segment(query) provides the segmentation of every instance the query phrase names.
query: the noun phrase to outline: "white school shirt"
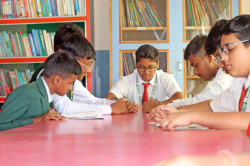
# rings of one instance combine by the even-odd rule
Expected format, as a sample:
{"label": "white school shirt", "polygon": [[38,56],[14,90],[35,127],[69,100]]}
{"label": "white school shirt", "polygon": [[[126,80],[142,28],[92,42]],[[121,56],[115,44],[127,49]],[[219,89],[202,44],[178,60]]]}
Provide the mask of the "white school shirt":
{"label": "white school shirt", "polygon": [[43,78],[42,76],[41,79],[42,79],[45,86],[46,91],[48,96],[49,103],[51,103],[53,100],[53,98],[51,94],[50,93],[49,87],[48,86],[46,82]]}
{"label": "white school shirt", "polygon": [[204,90],[195,97],[183,99],[175,100],[173,100],[173,103],[169,103],[168,106],[172,106],[175,107],[189,105],[199,103],[207,100],[211,100],[215,98],[219,95],[225,90],[230,87],[231,81],[234,79],[228,74],[227,74],[220,68],[217,73],[213,80],[208,83]]}
{"label": "white school shirt", "polygon": [[[150,99],[152,90],[156,76],[157,74],[157,81],[155,93],[153,97],[153,99],[155,99],[159,101],[163,101],[167,99],[167,98],[171,98],[173,94],[177,92],[181,92],[181,89],[172,75],[165,72],[161,70],[157,70],[156,73],[153,78],[149,81],[150,85],[149,85],[147,90],[148,94],[148,100]],[[117,98],[126,98],[130,100],[130,102],[140,104],[137,91],[136,85],[136,81],[137,73],[138,75],[138,81],[140,89],[141,97],[143,99],[144,85],[141,83],[145,83],[140,77],[136,68],[133,73],[127,76],[123,77],[121,77],[118,81],[112,88],[110,91],[111,93],[115,94]]]}
{"label": "white school shirt", "polygon": [[[242,90],[243,85],[245,84],[245,88],[247,89],[250,85],[250,73],[247,78],[243,77],[234,78],[231,84],[231,86],[220,95],[212,101],[210,102],[210,106],[214,113],[215,112],[239,112],[239,102]],[[246,112],[250,112],[250,100],[249,99],[247,105],[245,113]]]}
{"label": "white school shirt", "polygon": [[115,102],[115,101],[104,99],[98,98],[92,95],[82,84],[79,80],[76,80],[74,84],[73,99],[73,101],[70,100],[67,96],[68,95],[60,96],[56,94],[53,94],[54,104],[55,102],[55,108],[59,114],[70,113],[87,111],[102,110],[103,114],[111,114],[112,112],[111,106],[109,106]]}

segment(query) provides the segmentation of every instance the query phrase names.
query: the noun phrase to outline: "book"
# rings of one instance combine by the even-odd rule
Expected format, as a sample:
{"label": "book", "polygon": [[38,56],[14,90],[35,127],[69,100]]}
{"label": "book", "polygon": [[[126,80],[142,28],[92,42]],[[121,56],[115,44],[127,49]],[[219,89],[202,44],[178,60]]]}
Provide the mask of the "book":
{"label": "book", "polygon": [[47,53],[45,42],[43,34],[43,31],[41,29],[37,31],[39,31],[39,32],[41,43],[42,44],[43,56],[48,56]]}
{"label": "book", "polygon": [[64,16],[63,11],[63,2],[64,1],[60,0],[55,1],[57,2],[57,8],[58,16]]}
{"label": "book", "polygon": [[28,0],[27,3],[29,3],[29,7],[30,13],[32,18],[35,18],[35,13],[33,4],[32,0]]}
{"label": "book", "polygon": [[36,3],[35,7],[36,6],[37,17],[43,17],[42,9],[40,0],[35,0],[35,5]]}
{"label": "book", "polygon": [[32,29],[32,35],[34,46],[36,52],[36,56],[41,56],[39,46],[37,34],[35,29]]}
{"label": "book", "polygon": [[71,5],[71,1],[70,0],[66,0],[67,4],[68,16],[72,16]]}
{"label": "book", "polygon": [[47,34],[46,30],[43,30],[43,35],[45,43],[47,54],[47,56],[51,55],[53,53],[52,50],[51,46],[49,45],[47,37],[48,37]]}
{"label": "book", "polygon": [[24,34],[22,34],[23,39],[26,51],[27,58],[28,57],[32,57],[33,55],[31,50],[31,46],[29,41],[28,36],[25,32]]}
{"label": "book", "polygon": [[23,57],[27,56],[26,55],[24,43],[22,38],[22,34],[20,29],[20,34],[17,33],[18,37],[18,40],[20,44],[21,50]]}
{"label": "book", "polygon": [[57,0],[50,0],[51,6],[51,10],[53,18],[54,16],[58,16],[57,8],[56,1]]}
{"label": "book", "polygon": [[[75,0],[76,11],[76,15],[78,15],[79,17],[80,13],[79,1],[82,1],[80,0]],[[83,9],[82,8],[82,10],[83,10]]]}
{"label": "book", "polygon": [[15,45],[16,54],[17,56],[21,56],[22,55],[20,46],[19,45],[18,41],[18,37],[15,33],[13,36],[14,45]]}
{"label": "book", "polygon": [[17,18],[17,14],[16,5],[17,7],[16,1],[18,0],[11,0],[12,13],[12,17],[15,18]]}
{"label": "book", "polygon": [[38,30],[37,28],[36,33],[38,41],[38,45],[40,54],[42,56],[44,56],[43,51],[42,43],[41,40],[40,35]]}
{"label": "book", "polygon": [[47,16],[52,17],[52,10],[51,1],[49,0],[47,0],[48,11],[49,15]]}
{"label": "book", "polygon": [[24,5],[24,1],[22,0],[18,0],[19,7],[20,11],[20,18],[25,18],[26,16],[25,8]]}
{"label": "book", "polygon": [[7,53],[4,45],[4,38],[3,40],[2,35],[0,31],[0,44],[3,56],[3,57],[7,57]]}
{"label": "book", "polygon": [[64,16],[68,16],[67,2],[67,0],[63,0],[63,10]]}
{"label": "book", "polygon": [[28,0],[23,0],[24,4],[24,7],[26,18],[30,18],[30,13],[29,15],[30,11],[29,13],[28,2]]}
{"label": "book", "polygon": [[72,13],[71,11],[73,17],[74,15],[75,17],[75,7],[74,0],[70,0],[71,8]]}
{"label": "book", "polygon": [[10,40],[12,42],[10,42],[12,46],[13,51],[13,55],[16,57],[17,56],[16,49],[14,43],[13,36],[11,30],[9,30],[9,34]]}
{"label": "book", "polygon": [[35,0],[31,0],[32,2],[33,9],[32,9],[34,12],[34,17],[38,17],[37,13],[37,9]]}
{"label": "book", "polygon": [[29,40],[32,53],[33,56],[37,56],[35,48],[33,41],[33,38],[31,33],[29,33],[28,36]]}
{"label": "book", "polygon": [[7,53],[7,57],[11,57],[12,55],[10,48],[11,47],[8,39],[6,31],[3,31],[2,35],[3,34],[2,38],[3,36],[5,47],[6,45]]}
{"label": "book", "polygon": [[0,19],[3,19],[3,12],[2,1],[0,0]]}
{"label": "book", "polygon": [[12,18],[12,13],[11,0],[6,0],[6,11],[8,20],[10,18]]}
{"label": "book", "polygon": [[7,11],[6,0],[2,0],[2,9],[3,15],[3,19],[6,19],[7,17]]}

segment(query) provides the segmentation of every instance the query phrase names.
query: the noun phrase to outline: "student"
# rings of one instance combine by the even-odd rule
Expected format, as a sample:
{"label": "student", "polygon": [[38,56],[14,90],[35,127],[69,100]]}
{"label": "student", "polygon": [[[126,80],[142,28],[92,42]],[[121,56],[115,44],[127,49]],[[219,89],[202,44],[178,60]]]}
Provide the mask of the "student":
{"label": "student", "polygon": [[53,108],[53,102],[51,95],[55,93],[62,96],[72,89],[72,84],[81,73],[81,68],[78,62],[74,58],[73,56],[66,52],[62,52],[55,53],[48,57],[45,62],[44,75],[36,81],[32,83],[21,86],[17,88],[8,95],[3,105],[2,110],[0,113],[0,131],[6,130],[23,126],[35,123],[46,120],[56,120],[67,119],[56,112]]}
{"label": "student", "polygon": [[134,107],[132,103],[127,100],[123,99],[119,99],[116,101],[105,99],[98,98],[94,96],[83,86],[81,82],[80,82],[87,73],[88,72],[92,72],[92,66],[94,65],[95,51],[91,44],[83,35],[77,34],[72,34],[65,40],[62,46],[62,50],[67,52],[73,55],[74,57],[79,63],[81,65],[82,71],[81,75],[79,75],[73,86],[73,91],[69,92],[67,96],[66,95],[62,97],[56,94],[52,95],[55,102],[55,107],[59,114],[68,113],[97,110],[101,109],[103,112],[103,114],[119,114],[136,112],[137,111]]}
{"label": "student", "polygon": [[[56,31],[54,38],[54,52],[61,51],[62,45],[65,39],[69,36],[74,33],[78,33],[79,34],[84,35],[84,33],[83,29],[75,24],[70,23],[66,23],[61,25],[60,25]],[[44,63],[41,63],[37,68],[33,74],[31,79],[30,82],[30,83],[38,79],[42,75],[44,68]]]}
{"label": "student", "polygon": [[[175,107],[190,105],[191,105],[209,100],[211,100],[215,98],[228,88],[229,88],[231,82],[233,78],[229,75],[225,73],[222,69],[218,67],[217,63],[213,60],[216,58],[212,55],[217,53],[218,52],[219,46],[216,45],[217,48],[214,50],[213,54],[210,51],[208,55],[204,49],[204,48],[206,41],[210,41],[211,38],[209,38],[205,35],[199,35],[194,38],[191,41],[187,46],[185,50],[184,56],[185,60],[188,60],[193,68],[194,74],[199,76],[199,77],[205,81],[210,81],[213,77],[213,80],[208,83],[203,91],[196,96],[191,98],[181,99],[172,101],[174,102],[167,105]],[[213,31],[217,29],[218,24],[215,24],[211,31],[213,34]],[[219,40],[218,42],[213,44],[219,44]]]}
{"label": "student", "polygon": [[228,21],[229,20],[222,19],[218,21],[212,26],[212,27],[208,35],[208,37],[206,41],[204,49],[208,55],[213,55],[215,57],[215,61],[218,65],[219,68],[223,68],[222,69],[226,74],[230,74],[229,73],[226,68],[224,64],[226,62],[222,62],[220,58],[219,50],[220,46],[221,33],[221,29]]}
{"label": "student", "polygon": [[[219,50],[221,57],[222,61],[224,61],[225,65],[231,76],[235,77],[232,82],[229,88],[219,95],[219,96],[209,103],[199,104],[191,108],[181,109],[179,113],[175,108],[168,106],[158,106],[156,109],[157,114],[155,118],[161,124],[162,128],[170,130],[174,130],[175,127],[180,126],[194,124],[198,124],[212,128],[219,129],[240,129],[246,131],[250,120],[250,102],[249,98],[250,74],[250,49],[249,45],[250,37],[250,15],[241,15],[234,18],[224,25],[221,32],[222,33],[221,42],[221,47]],[[167,112],[167,116],[165,115]]]}
{"label": "student", "polygon": [[153,165],[156,166],[215,166],[219,165],[224,166],[249,166],[250,164],[250,150],[249,152],[239,153],[232,153],[228,150],[224,149],[222,149],[215,155],[185,155],[175,156],[171,158],[160,162]]}
{"label": "student", "polygon": [[[105,98],[109,99],[116,98],[125,98],[129,99],[129,101],[137,104],[144,105],[143,109],[144,113],[151,109],[149,107],[154,107],[161,104],[165,104],[173,100],[179,99],[183,97],[183,95],[180,89],[173,76],[169,74],[157,69],[159,67],[159,63],[158,58],[159,58],[159,54],[157,49],[150,45],[142,45],[136,52],[136,67],[135,71],[131,74],[127,76],[123,77],[117,82],[106,96]],[[147,107],[144,106],[147,104]]]}

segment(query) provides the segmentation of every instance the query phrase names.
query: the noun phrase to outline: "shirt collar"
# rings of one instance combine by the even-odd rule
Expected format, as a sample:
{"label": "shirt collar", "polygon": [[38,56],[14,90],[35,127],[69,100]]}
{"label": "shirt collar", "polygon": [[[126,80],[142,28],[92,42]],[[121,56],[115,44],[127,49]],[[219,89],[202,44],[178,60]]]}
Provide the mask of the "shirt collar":
{"label": "shirt collar", "polygon": [[[156,72],[154,76],[149,82],[146,82],[141,79],[141,78],[139,74],[138,75],[138,81],[139,85],[143,83],[151,83],[149,84],[154,85],[155,78],[156,76]],[[137,75],[137,74],[136,73],[136,75]]]}
{"label": "shirt collar", "polygon": [[246,79],[245,86],[246,90],[250,85],[250,73]]}
{"label": "shirt collar", "polygon": [[215,77],[217,77],[222,74],[226,74],[225,73],[222,69],[223,68],[219,68],[219,71],[218,69],[217,73]]}
{"label": "shirt collar", "polygon": [[44,77],[41,77],[45,86],[48,97],[49,102],[50,104],[53,100],[52,96],[51,96],[49,88],[46,82],[43,78]]}

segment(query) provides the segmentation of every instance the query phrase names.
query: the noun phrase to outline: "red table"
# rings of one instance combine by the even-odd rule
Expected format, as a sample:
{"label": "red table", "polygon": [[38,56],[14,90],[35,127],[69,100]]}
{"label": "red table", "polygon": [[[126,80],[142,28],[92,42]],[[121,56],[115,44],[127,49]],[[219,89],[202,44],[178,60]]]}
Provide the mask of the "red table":
{"label": "red table", "polygon": [[0,132],[0,165],[20,165],[29,166],[31,165],[40,166],[95,165],[117,165],[121,166],[142,165],[149,165],[178,154],[214,154],[219,150],[225,148],[233,152],[242,152],[250,149],[250,141],[241,131],[235,130],[229,130],[181,131],[163,131],[162,129],[146,124],[151,120],[140,112],[136,114],[104,116],[105,120],[81,120],[55,121],[46,121],[2,132]]}

